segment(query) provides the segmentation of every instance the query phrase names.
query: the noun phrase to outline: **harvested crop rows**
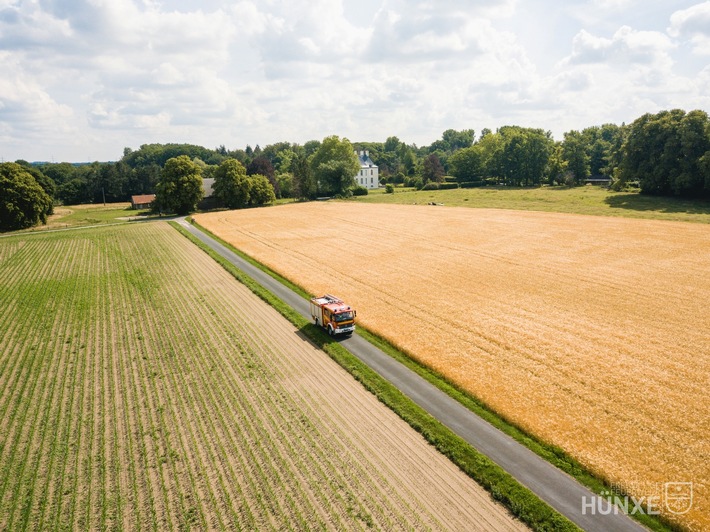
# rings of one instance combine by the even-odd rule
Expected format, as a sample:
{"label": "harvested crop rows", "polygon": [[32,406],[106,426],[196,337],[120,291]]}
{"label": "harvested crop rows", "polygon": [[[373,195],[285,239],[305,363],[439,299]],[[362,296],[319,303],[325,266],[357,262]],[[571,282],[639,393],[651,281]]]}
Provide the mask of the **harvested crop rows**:
{"label": "harvested crop rows", "polygon": [[298,335],[298,331],[164,222],[38,235],[18,235],[0,241],[0,530],[78,529],[329,529],[392,528],[521,529],[505,510],[320,351]]}
{"label": "harvested crop rows", "polygon": [[[558,214],[440,207],[316,202],[271,208],[200,215],[195,218],[202,225],[312,293],[334,292],[356,306],[360,322],[476,395],[502,415],[545,440],[563,448],[590,469],[636,497],[661,497],[660,508],[668,517],[692,528],[709,528],[710,404],[707,399],[710,369],[710,229],[707,225]],[[669,512],[663,499],[666,482],[693,482],[693,504],[682,516]]]}

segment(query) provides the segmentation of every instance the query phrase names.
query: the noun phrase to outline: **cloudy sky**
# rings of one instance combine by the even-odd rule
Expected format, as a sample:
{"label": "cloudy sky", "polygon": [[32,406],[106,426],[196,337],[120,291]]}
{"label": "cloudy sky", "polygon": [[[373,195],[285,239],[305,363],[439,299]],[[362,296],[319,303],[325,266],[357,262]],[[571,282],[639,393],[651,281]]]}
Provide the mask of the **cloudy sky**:
{"label": "cloudy sky", "polygon": [[394,134],[406,143],[431,144],[445,129],[492,129],[511,124],[549,129],[559,141],[565,131],[606,123],[630,122],[644,113],[674,108],[710,110],[710,1],[676,0],[571,0],[556,2],[540,0],[244,0],[0,0],[0,157],[4,160],[104,161],[120,159],[125,146],[136,149],[145,143],[183,142],[232,149],[283,141],[302,142],[335,134],[357,141],[382,141]]}

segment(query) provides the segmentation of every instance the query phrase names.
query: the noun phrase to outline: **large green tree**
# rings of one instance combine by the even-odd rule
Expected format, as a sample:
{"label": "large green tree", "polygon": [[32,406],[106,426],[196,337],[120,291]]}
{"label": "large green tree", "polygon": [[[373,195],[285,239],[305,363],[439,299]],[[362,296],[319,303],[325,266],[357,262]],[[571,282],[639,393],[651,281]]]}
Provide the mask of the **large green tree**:
{"label": "large green tree", "polygon": [[561,143],[557,142],[551,148],[546,170],[546,174],[550,185],[560,184],[563,183],[565,173],[567,169],[567,161],[564,160],[562,147]]}
{"label": "large green tree", "polygon": [[535,129],[531,128],[527,130],[527,148],[529,155],[529,160],[526,169],[525,179],[527,184],[529,178],[530,184],[541,185],[547,175],[546,173],[549,168],[549,161],[554,149],[555,145],[551,132],[540,129]]}
{"label": "large green tree", "polygon": [[77,177],[66,182],[59,186],[57,193],[58,198],[66,205],[75,205],[87,203],[90,201],[87,182],[84,179]]}
{"label": "large green tree", "polygon": [[219,202],[230,209],[242,208],[248,205],[250,200],[250,183],[245,168],[240,162],[235,159],[227,159],[219,165],[215,173],[215,179],[213,187],[214,195]]}
{"label": "large green tree", "polygon": [[305,142],[303,146],[305,153],[307,157],[314,155],[321,145],[321,141],[315,140],[310,140]]}
{"label": "large green tree", "polygon": [[402,163],[403,170],[406,175],[413,175],[415,172],[417,164],[417,159],[414,150],[407,146],[403,144],[400,156]]}
{"label": "large green tree", "polygon": [[258,206],[273,203],[276,199],[274,187],[266,176],[259,174],[247,175],[246,170],[240,162],[234,159],[227,159],[221,163],[215,172],[214,193],[219,202],[231,209],[241,208],[249,206]]}
{"label": "large green tree", "polygon": [[348,195],[355,186],[355,177],[361,167],[352,145],[347,138],[340,139],[336,134],[325,138],[311,160],[311,169],[321,193],[327,195]]}
{"label": "large green tree", "polygon": [[151,164],[149,165],[143,166],[131,169],[128,175],[128,181],[127,188],[131,195],[138,194],[145,194],[152,193],[155,189],[155,187],[160,178],[161,167],[156,164]]}
{"label": "large green tree", "polygon": [[274,187],[266,176],[259,174],[254,174],[249,177],[250,186],[249,197],[250,195],[249,204],[251,206],[258,206],[267,205],[273,203],[276,199]]}
{"label": "large green tree", "polygon": [[161,173],[159,181],[156,186],[156,192],[155,207],[161,212],[170,212],[183,215],[196,210],[197,204],[204,197],[200,167],[196,164],[186,154],[167,160]]}
{"label": "large green tree", "polygon": [[508,185],[521,186],[540,185],[544,178],[548,163],[554,144],[550,133],[541,129],[529,128],[524,128],[517,126],[504,126],[494,135],[489,133],[481,139],[479,143],[485,145],[495,147],[493,163],[491,170],[504,179]]}
{"label": "large green tree", "polygon": [[122,161],[130,167],[133,168],[155,164],[159,166],[164,166],[169,159],[185,155],[192,159],[196,157],[209,164],[218,164],[227,157],[216,150],[211,150],[198,145],[184,144],[143,144],[138,151],[125,147]]}
{"label": "large green tree", "polygon": [[19,164],[13,163],[0,163],[0,230],[13,230],[31,227],[39,223],[46,223],[48,214],[52,211],[52,200],[31,174]]}
{"label": "large green tree", "polygon": [[476,145],[481,151],[483,160],[484,172],[486,176],[496,178],[499,183],[503,177],[503,171],[501,162],[504,146],[504,141],[502,136],[499,132],[493,133],[488,130],[484,130],[481,137]]}
{"label": "large green tree", "polygon": [[454,152],[460,149],[471,147],[474,141],[475,135],[475,131],[472,129],[467,129],[459,131],[452,129],[445,130],[442,135],[442,139],[446,145],[448,151]]}
{"label": "large green tree", "polygon": [[401,142],[398,137],[394,136],[389,136],[386,140],[383,146],[383,150],[386,152],[396,152],[399,148],[402,143]]}
{"label": "large green tree", "polygon": [[432,153],[423,160],[421,171],[422,182],[425,184],[429,182],[441,182],[445,174],[445,170],[438,155],[436,153]]}
{"label": "large green tree", "polygon": [[501,162],[501,171],[507,185],[518,186],[522,184],[524,169],[527,159],[527,154],[524,135],[519,127],[506,127],[503,131],[504,144]]}
{"label": "large green tree", "polygon": [[251,160],[253,161],[246,166],[246,173],[250,176],[257,174],[265,176],[271,184],[276,194],[280,196],[280,192],[278,186],[275,175],[275,168],[267,157],[261,155]]}
{"label": "large green tree", "polygon": [[480,146],[476,145],[466,148],[460,149],[453,154],[449,161],[452,175],[456,177],[457,181],[464,182],[481,181],[484,177],[484,161],[483,150]]}
{"label": "large green tree", "polygon": [[41,166],[40,169],[45,175],[49,177],[59,186],[75,178],[76,178],[77,167],[76,167],[69,163],[64,162],[60,163],[48,163]]}
{"label": "large green tree", "polygon": [[562,144],[563,156],[567,164],[567,169],[573,176],[576,183],[580,183],[590,176],[590,158],[587,151],[587,146],[584,136],[579,131],[573,130],[564,134],[564,140]]}
{"label": "large green tree", "polygon": [[[29,173],[30,173],[51,199],[54,201],[57,195],[57,186],[53,179],[47,176],[37,167],[32,165],[26,161],[21,160],[15,162],[20,165]],[[53,206],[48,213],[49,214],[53,214]]]}
{"label": "large green tree", "polygon": [[682,110],[677,109],[653,114],[645,114],[630,125],[622,148],[623,154],[620,166],[620,177],[623,182],[638,180],[643,193],[692,197],[710,196],[710,179],[707,162],[710,157],[710,120],[706,112],[698,110],[687,113]]}
{"label": "large green tree", "polygon": [[317,183],[313,173],[307,156],[303,153],[297,153],[291,161],[290,167],[293,177],[293,195],[298,198],[313,199],[317,196]]}

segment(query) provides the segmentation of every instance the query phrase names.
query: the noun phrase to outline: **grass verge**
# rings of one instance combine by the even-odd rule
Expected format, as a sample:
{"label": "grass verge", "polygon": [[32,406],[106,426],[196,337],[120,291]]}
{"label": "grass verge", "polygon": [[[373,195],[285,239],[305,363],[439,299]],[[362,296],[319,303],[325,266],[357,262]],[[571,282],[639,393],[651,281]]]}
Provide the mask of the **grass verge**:
{"label": "grass verge", "polygon": [[[246,285],[263,300],[272,305],[367,388],[449,458],[508,507],[512,513],[534,528],[544,530],[548,528],[536,528],[533,522],[528,522],[513,509],[514,502],[497,497],[495,484],[487,483],[486,479],[496,475],[485,470],[482,480],[470,471],[471,458],[465,458],[462,463],[454,457],[462,455],[461,446],[465,446],[507,475],[504,471],[412,402],[397,389],[347,351],[320,329],[316,327],[227,261],[175,223],[174,226],[214,258],[235,277]],[[540,440],[516,426],[475,397],[428,367],[423,365],[385,339],[369,331],[360,325],[356,333],[419,375],[483,419],[561,470],[573,477],[592,492],[599,494],[612,491],[622,499],[625,494],[620,492],[619,488],[591,473],[580,463],[560,448]],[[303,297],[309,299],[312,294],[242,252],[193,221],[194,226],[244,259]],[[630,516],[651,530],[662,532],[682,530],[677,525],[666,520],[661,516],[636,512]],[[436,442],[436,436],[428,437],[429,425],[419,423],[419,414],[434,421],[447,433],[458,440],[455,445],[446,444],[442,449]],[[395,390],[413,408],[405,407],[399,410],[400,400],[389,402],[380,395],[379,381],[382,381]],[[417,415],[410,418],[408,413],[421,409]],[[345,352],[335,356],[330,350]],[[514,478],[510,477],[513,482],[524,489]],[[541,504],[547,505],[530,492]],[[361,374],[367,377],[363,381]],[[307,332],[312,329],[313,335]]]}

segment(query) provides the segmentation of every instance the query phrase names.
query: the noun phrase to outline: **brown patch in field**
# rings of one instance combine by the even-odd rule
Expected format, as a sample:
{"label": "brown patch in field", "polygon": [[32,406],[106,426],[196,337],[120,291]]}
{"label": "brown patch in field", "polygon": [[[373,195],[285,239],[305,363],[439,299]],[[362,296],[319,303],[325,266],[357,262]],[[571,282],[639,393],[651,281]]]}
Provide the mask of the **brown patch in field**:
{"label": "brown patch in field", "polygon": [[710,415],[706,388],[710,379],[710,228],[700,224],[477,209],[337,203],[305,204],[198,215],[197,222],[312,293],[335,292],[357,308],[360,322],[475,394],[502,415],[549,442],[559,445],[600,475],[638,496],[659,496],[664,482],[694,482],[695,505],[679,521],[689,526],[707,526]]}
{"label": "brown patch in field", "polygon": [[66,217],[72,214],[77,207],[68,208],[70,207],[54,207],[53,214],[47,217],[47,223],[43,225],[39,225],[34,228],[36,230],[42,230],[62,228],[66,227],[68,225],[62,220]]}

